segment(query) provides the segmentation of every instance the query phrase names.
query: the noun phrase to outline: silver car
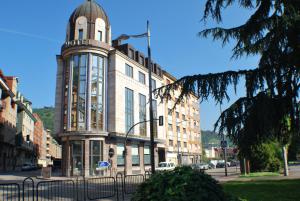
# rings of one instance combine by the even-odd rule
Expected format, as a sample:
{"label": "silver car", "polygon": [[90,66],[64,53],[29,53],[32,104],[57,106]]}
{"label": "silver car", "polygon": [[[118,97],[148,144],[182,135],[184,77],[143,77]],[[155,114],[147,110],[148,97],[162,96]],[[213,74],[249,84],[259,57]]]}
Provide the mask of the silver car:
{"label": "silver car", "polygon": [[192,167],[193,169],[198,170],[208,170],[209,169],[209,165],[206,163],[200,163],[198,164],[193,164]]}

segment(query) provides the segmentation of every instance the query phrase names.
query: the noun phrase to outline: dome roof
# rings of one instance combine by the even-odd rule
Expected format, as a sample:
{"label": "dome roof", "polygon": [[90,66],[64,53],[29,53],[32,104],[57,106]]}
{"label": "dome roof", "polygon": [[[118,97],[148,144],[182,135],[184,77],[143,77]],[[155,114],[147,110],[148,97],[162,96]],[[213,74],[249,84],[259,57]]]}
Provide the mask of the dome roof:
{"label": "dome roof", "polygon": [[93,36],[92,31],[95,27],[95,23],[97,18],[104,20],[106,27],[107,30],[109,30],[110,26],[109,18],[108,17],[104,10],[99,4],[94,1],[96,0],[86,0],[85,2],[75,9],[75,10],[70,17],[69,21],[70,31],[70,39],[74,39],[76,20],[80,17],[86,17],[87,21],[88,29],[88,38],[92,38]]}
{"label": "dome roof", "polygon": [[103,8],[97,3],[93,0],[87,0],[77,8],[75,10],[72,14],[69,20],[70,24],[75,23],[76,23],[76,19],[82,16],[86,17],[89,23],[95,23],[96,19],[99,18],[103,19],[108,27],[110,25],[108,17],[105,12]]}

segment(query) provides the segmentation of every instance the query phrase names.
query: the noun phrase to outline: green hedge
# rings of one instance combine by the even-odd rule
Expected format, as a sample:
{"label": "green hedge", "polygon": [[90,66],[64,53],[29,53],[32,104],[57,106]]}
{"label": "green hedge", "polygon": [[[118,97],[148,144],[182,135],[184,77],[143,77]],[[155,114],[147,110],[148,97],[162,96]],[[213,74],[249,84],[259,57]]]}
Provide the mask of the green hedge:
{"label": "green hedge", "polygon": [[225,194],[221,185],[214,179],[209,175],[206,174],[199,171],[193,170],[189,167],[181,167],[176,169],[173,171],[167,171],[154,174],[154,175],[140,186],[131,201],[198,201],[230,201],[239,200]]}

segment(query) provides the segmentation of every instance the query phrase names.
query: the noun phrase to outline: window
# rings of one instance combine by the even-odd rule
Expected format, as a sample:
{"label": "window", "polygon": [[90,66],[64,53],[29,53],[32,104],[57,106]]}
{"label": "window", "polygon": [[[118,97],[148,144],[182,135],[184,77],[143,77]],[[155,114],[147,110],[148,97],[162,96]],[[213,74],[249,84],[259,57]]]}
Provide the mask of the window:
{"label": "window", "polygon": [[86,83],[87,75],[86,77],[87,67],[87,55],[77,55],[73,57],[73,70],[72,97],[72,102],[71,121],[72,131],[81,130],[85,130],[86,100]]}
{"label": "window", "polygon": [[180,133],[180,127],[178,126],[176,127],[177,133]]}
{"label": "window", "polygon": [[96,40],[101,41],[102,41],[102,31],[98,31],[97,33],[97,37]]}
{"label": "window", "polygon": [[[125,89],[125,132],[126,132],[133,126],[134,118],[134,103],[133,90],[126,88]],[[133,133],[133,129],[134,130],[133,128],[130,133]]]}
{"label": "window", "polygon": [[176,112],[176,118],[179,119],[179,112]]}
{"label": "window", "polygon": [[129,53],[128,57],[129,55],[129,58],[134,59],[134,50],[130,49],[129,50],[128,55]]}
{"label": "window", "polygon": [[151,80],[152,88],[153,90],[156,89],[156,80],[152,79]]}
{"label": "window", "polygon": [[184,142],[184,148],[187,148],[187,142]]}
{"label": "window", "polygon": [[150,158],[150,146],[144,146],[144,165],[150,165],[151,164],[150,161],[151,161]]}
{"label": "window", "polygon": [[[139,94],[139,121],[142,122],[140,121],[145,121],[146,119],[146,96],[142,94]],[[146,136],[146,123],[142,123],[141,125],[140,123],[140,135],[142,136]]]}
{"label": "window", "polygon": [[83,40],[83,29],[79,29],[78,40]]}
{"label": "window", "polygon": [[133,78],[133,67],[127,64],[125,66],[125,74],[129,77]]}
{"label": "window", "polygon": [[138,166],[140,164],[139,151],[139,146],[136,144],[132,144],[131,148],[132,150],[132,165],[134,166]]}
{"label": "window", "polygon": [[171,116],[172,116],[172,109],[169,109],[168,107],[168,115]]}
{"label": "window", "polygon": [[141,56],[139,58],[139,63],[144,66],[144,58],[145,57]]}
{"label": "window", "polygon": [[186,116],[184,115],[182,115],[182,120],[185,121],[186,120]]}
{"label": "window", "polygon": [[96,173],[96,169],[98,165],[98,162],[103,160],[102,152],[102,148],[103,146],[102,141],[90,141],[90,157],[89,161],[90,167],[90,175],[95,175]]}
{"label": "window", "polygon": [[71,146],[72,150],[72,163],[73,175],[76,176],[82,175],[83,167],[83,142],[81,141],[73,141]]}
{"label": "window", "polygon": [[145,74],[141,72],[139,72],[139,82],[143,84],[145,84]]}
{"label": "window", "polygon": [[93,55],[92,58],[92,68],[91,72],[92,76],[91,81],[91,128],[94,130],[103,130],[103,121],[104,117],[103,112],[103,95],[104,87],[103,83],[104,79],[103,73],[104,75],[104,60],[103,58],[99,56]]}
{"label": "window", "polygon": [[169,131],[173,131],[173,129],[172,124],[168,124],[168,129]]}
{"label": "window", "polygon": [[118,145],[117,143],[117,165],[119,166],[123,166],[124,164],[124,159],[123,154],[124,148],[124,144],[119,143]]}
{"label": "window", "polygon": [[169,140],[169,146],[173,146],[173,140]]}
{"label": "window", "polygon": [[167,79],[166,81],[167,85],[170,84],[170,80]]}
{"label": "window", "polygon": [[186,134],[186,128],[183,128],[183,133]]}

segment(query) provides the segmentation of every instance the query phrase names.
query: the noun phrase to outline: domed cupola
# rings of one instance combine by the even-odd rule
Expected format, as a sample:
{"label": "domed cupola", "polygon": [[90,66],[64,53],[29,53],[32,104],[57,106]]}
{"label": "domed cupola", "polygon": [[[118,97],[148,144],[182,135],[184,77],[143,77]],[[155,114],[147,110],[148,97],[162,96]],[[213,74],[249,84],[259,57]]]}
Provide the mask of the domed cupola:
{"label": "domed cupola", "polygon": [[67,41],[82,40],[95,40],[110,44],[111,42],[111,28],[108,16],[100,5],[93,0],[87,0],[77,8],[75,10],[72,14],[69,20],[67,32],[66,43]]}

